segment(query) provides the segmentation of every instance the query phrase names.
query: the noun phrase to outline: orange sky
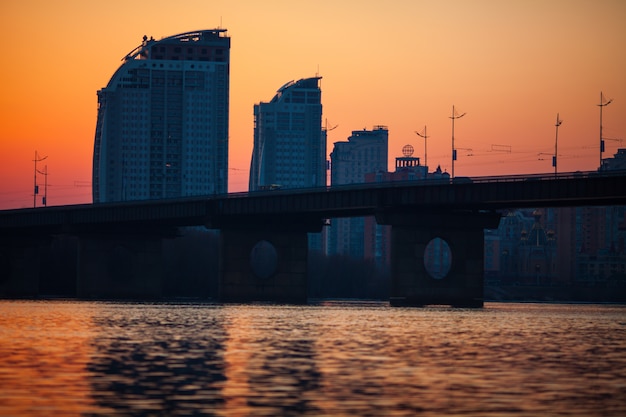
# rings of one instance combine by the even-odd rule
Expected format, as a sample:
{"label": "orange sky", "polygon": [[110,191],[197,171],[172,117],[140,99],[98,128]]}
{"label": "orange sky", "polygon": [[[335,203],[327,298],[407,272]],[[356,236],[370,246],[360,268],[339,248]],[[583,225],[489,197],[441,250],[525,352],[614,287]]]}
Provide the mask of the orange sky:
{"label": "orange sky", "polygon": [[[337,128],[329,132],[329,154],[334,142],[346,140],[352,131],[379,125],[388,125],[390,166],[405,144],[413,144],[417,156],[423,157],[424,141],[413,133],[428,125],[428,165],[451,171],[451,105],[467,115],[455,122],[455,145],[459,150],[454,172],[458,176],[553,172],[550,159],[554,149],[556,113],[564,120],[559,130],[559,171],[595,170],[599,162],[599,91],[615,101],[603,109],[604,137],[626,140],[626,2],[619,0],[520,0],[516,1],[352,0],[304,2],[282,1],[224,1],[188,0],[184,2],[119,0],[96,2],[77,0],[11,0],[0,2],[0,47],[4,54],[0,70],[0,209],[33,207],[34,153],[49,157],[37,166],[48,168],[48,205],[91,202],[91,168],[98,89],[103,88],[121,63],[121,58],[139,44],[143,35],[158,38],[192,30],[225,27],[231,39],[230,130],[230,191],[246,191],[253,133],[253,104],[271,99],[277,89],[289,80],[321,75],[324,119]],[[624,142],[609,139],[604,157],[611,157]],[[505,145],[512,153],[495,152],[492,145]]]}

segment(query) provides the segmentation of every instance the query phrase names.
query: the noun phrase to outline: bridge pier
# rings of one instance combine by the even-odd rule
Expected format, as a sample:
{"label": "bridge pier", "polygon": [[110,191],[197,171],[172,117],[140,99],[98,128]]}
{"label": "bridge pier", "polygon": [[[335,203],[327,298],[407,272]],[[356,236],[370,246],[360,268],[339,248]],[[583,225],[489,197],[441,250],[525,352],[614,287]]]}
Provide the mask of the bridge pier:
{"label": "bridge pier", "polygon": [[221,302],[247,302],[256,301],[281,302],[295,304],[306,304],[308,296],[307,292],[308,248],[307,232],[320,232],[322,224],[321,219],[300,223],[296,223],[277,218],[250,221],[243,224],[220,225],[220,253],[219,298]]}
{"label": "bridge pier", "polygon": [[25,297],[35,297],[39,296],[41,260],[43,251],[50,243],[50,239],[45,237],[14,237],[14,238],[0,240],[0,297],[20,298]]}
{"label": "bridge pier", "polygon": [[460,307],[482,307],[484,286],[484,229],[497,228],[500,217],[498,213],[468,212],[440,213],[436,214],[385,212],[376,215],[379,224],[391,224],[391,274],[390,303],[394,306],[419,306],[437,304],[442,304]]}
{"label": "bridge pier", "polygon": [[161,237],[157,236],[93,234],[95,235],[79,235],[77,269],[77,288],[76,293],[79,298],[110,298],[114,299],[125,298],[160,298],[163,294],[163,265],[161,249]]}

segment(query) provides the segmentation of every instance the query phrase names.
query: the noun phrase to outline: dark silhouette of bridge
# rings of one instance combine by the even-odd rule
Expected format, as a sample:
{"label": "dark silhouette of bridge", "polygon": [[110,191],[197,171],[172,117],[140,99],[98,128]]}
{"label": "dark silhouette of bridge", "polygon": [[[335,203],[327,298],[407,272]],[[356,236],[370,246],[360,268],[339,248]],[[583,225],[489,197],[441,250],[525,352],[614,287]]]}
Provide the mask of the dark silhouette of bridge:
{"label": "dark silhouette of bridge", "polygon": [[[79,246],[77,296],[87,298],[129,296],[142,297],[161,297],[161,239],[174,237],[178,227],[201,225],[221,231],[220,278],[220,300],[225,301],[246,301],[257,300],[306,302],[307,232],[319,232],[329,218],[364,216],[375,216],[378,223],[391,225],[392,281],[391,290],[392,304],[420,305],[436,303],[482,306],[483,278],[483,229],[498,227],[501,210],[509,208],[626,205],[626,172],[613,172],[582,172],[554,175],[536,175],[428,180],[357,184],[345,186],[290,190],[278,190],[176,199],[65,206],[0,211],[0,296],[36,295],[38,282],[38,252],[56,235],[78,236]],[[435,237],[443,238],[451,247],[453,260],[450,271],[444,279],[433,279],[424,268],[424,248]],[[124,281],[112,276],[121,270],[127,271]]]}

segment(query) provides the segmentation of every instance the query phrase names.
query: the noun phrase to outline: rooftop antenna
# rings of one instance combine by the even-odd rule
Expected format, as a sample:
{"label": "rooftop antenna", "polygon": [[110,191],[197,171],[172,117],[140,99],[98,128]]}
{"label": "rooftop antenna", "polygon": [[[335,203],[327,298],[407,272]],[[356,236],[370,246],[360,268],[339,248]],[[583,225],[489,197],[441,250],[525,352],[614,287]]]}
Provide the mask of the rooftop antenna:
{"label": "rooftop antenna", "polygon": [[427,138],[430,136],[427,136],[427,129],[426,124],[423,130],[423,134],[417,131],[415,131],[416,134],[421,137],[424,138],[425,149],[424,156],[424,164],[427,168],[428,167],[427,160]]}
{"label": "rooftop antenna", "polygon": [[455,107],[453,104],[452,111],[452,116],[448,117],[453,120],[452,121],[452,170],[451,177],[454,178],[454,162],[457,158],[456,150],[454,144],[454,125],[455,119],[458,119],[466,115],[466,113],[458,114],[455,109]]}
{"label": "rooftop antenna", "polygon": [[604,140],[602,134],[602,109],[613,101],[610,99],[606,100],[604,97],[602,91],[600,97],[600,102],[598,105],[600,108],[600,162],[599,169],[603,168],[602,167],[602,155],[604,151]]}

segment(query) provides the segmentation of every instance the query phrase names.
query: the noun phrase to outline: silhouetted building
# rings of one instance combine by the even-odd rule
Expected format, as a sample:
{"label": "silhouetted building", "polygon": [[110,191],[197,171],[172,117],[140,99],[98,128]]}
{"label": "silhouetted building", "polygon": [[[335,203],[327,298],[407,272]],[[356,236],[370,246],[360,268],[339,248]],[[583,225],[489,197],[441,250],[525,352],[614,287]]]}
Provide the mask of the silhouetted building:
{"label": "silhouetted building", "polygon": [[526,238],[527,230],[531,229],[533,224],[533,219],[523,210],[514,210],[509,212],[501,218],[498,228],[494,230],[486,230],[484,244],[485,262],[484,266],[485,270],[485,277],[488,282],[499,283],[506,285],[511,284],[522,284],[522,270],[523,256],[521,248],[523,240]]}
{"label": "silhouetted building", "polygon": [[575,281],[577,254],[579,252],[581,229],[578,213],[580,213],[580,208],[572,207],[562,207],[548,210],[553,212],[555,221],[554,226],[557,249],[556,255],[557,259],[556,263],[557,267],[556,281],[560,284],[568,285]]}
{"label": "silhouetted building", "polygon": [[599,170],[602,171],[626,170],[626,148],[621,148],[616,153],[613,158],[607,158],[602,160],[602,164]]}
{"label": "silhouetted building", "polygon": [[326,132],[322,128],[322,113],[320,77],[313,77],[289,82],[280,88],[270,102],[263,102],[254,105],[254,144],[250,168],[249,191],[277,188],[301,188],[326,186]]}
{"label": "silhouetted building", "polygon": [[[386,126],[374,126],[373,130],[366,130],[354,131],[347,141],[335,142],[331,156],[331,185],[357,184],[366,182],[366,174],[374,172],[387,172],[388,158],[388,130]],[[354,217],[350,218],[332,219],[331,224],[328,248],[329,254],[343,254],[359,259],[364,258],[364,217]]]}
{"label": "silhouetted building", "polygon": [[542,222],[542,212],[538,210],[533,211],[534,223],[529,231],[523,230],[521,239],[520,252],[520,269],[519,278],[521,282],[525,284],[542,285],[551,285],[555,280],[557,271],[556,266],[556,245],[553,230],[547,230]]}
{"label": "silhouetted building", "polygon": [[145,37],[140,45],[124,57],[123,63],[113,75],[106,87],[98,91],[98,109],[93,158],[93,203],[112,201],[154,199],[221,193],[226,193],[228,180],[229,88],[230,42],[225,29],[212,29],[184,33],[157,40]]}
{"label": "silhouetted building", "polygon": [[[595,286],[613,285],[621,280],[626,285],[626,206],[598,206],[593,207],[559,208],[551,209],[555,215],[555,227],[558,250],[558,281],[563,282],[571,282],[584,285]],[[599,171],[626,170],[626,149],[618,149],[613,158],[603,159]]]}

